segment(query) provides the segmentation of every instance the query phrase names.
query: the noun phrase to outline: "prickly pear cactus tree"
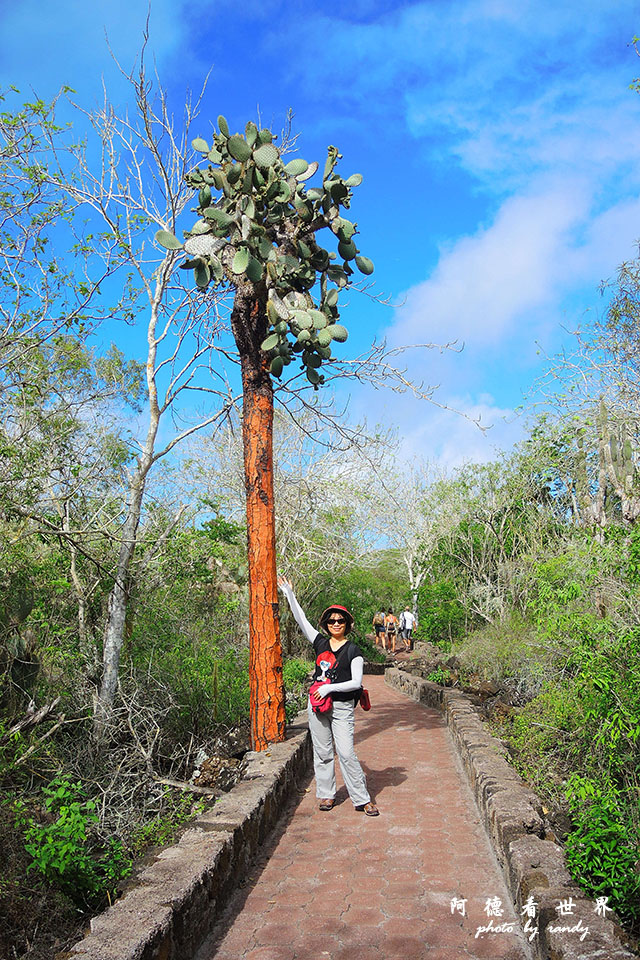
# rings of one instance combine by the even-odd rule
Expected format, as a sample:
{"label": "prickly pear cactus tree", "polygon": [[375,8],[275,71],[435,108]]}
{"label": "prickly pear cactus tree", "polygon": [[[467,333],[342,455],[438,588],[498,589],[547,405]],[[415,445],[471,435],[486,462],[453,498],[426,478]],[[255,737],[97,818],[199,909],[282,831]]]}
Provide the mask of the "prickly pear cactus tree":
{"label": "prickly pear cactus tree", "polygon": [[186,256],[181,268],[193,270],[196,285],[204,291],[211,285],[235,288],[231,326],[241,360],[243,391],[243,430],[249,565],[251,714],[253,745],[258,751],[284,738],[285,720],[275,555],[275,518],[273,496],[273,377],[282,378],[290,364],[300,362],[298,374],[317,390],[324,381],[323,365],[331,362],[333,348],[347,340],[348,330],[339,321],[339,294],[361,276],[373,273],[373,263],[361,254],[356,242],[357,225],[343,214],[350,208],[353,189],[363,181],[359,173],[344,179],[335,171],[340,155],[335,147],[329,147],[320,186],[309,185],[319,170],[318,163],[283,156],[271,131],[248,122],[244,134],[230,132],[226,119],[220,115],[212,143],[198,137],[191,144],[202,160],[186,178],[197,193],[197,219],[181,240],[164,229],[155,234],[158,242],[169,250],[183,250]]}

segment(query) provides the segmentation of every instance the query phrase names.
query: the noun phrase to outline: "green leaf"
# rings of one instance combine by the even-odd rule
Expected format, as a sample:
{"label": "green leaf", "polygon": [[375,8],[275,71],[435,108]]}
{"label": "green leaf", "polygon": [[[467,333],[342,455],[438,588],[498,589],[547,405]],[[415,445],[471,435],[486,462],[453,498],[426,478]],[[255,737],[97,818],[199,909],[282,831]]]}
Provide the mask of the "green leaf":
{"label": "green leaf", "polygon": [[268,336],[261,344],[261,349],[266,352],[268,352],[273,349],[277,346],[279,342],[279,338],[277,334],[273,333]]}
{"label": "green leaf", "polygon": [[260,130],[258,136],[258,140],[260,144],[271,144],[273,139],[273,135],[269,129],[264,128]]}
{"label": "green leaf", "polygon": [[173,233],[165,230],[158,230],[155,235],[155,241],[168,250],[178,250],[183,248],[183,245]]}
{"label": "green leaf", "polygon": [[243,247],[239,249],[234,257],[232,264],[232,269],[233,273],[238,274],[244,273],[246,270],[250,260],[250,253],[248,247]]}
{"label": "green leaf", "polygon": [[229,138],[229,129],[228,124],[226,119],[222,114],[218,118],[218,125],[220,132],[225,138]]}
{"label": "green leaf", "polygon": [[209,146],[206,140],[202,138],[198,137],[192,140],[192,146],[195,151],[205,154],[209,153]]}
{"label": "green leaf", "polygon": [[348,187],[355,187],[359,186],[362,182],[363,178],[361,174],[354,174],[349,177],[345,182]]}
{"label": "green leaf", "polygon": [[368,258],[363,256],[356,256],[355,259],[356,264],[361,273],[367,275],[371,275],[374,271],[374,265],[372,261]]}

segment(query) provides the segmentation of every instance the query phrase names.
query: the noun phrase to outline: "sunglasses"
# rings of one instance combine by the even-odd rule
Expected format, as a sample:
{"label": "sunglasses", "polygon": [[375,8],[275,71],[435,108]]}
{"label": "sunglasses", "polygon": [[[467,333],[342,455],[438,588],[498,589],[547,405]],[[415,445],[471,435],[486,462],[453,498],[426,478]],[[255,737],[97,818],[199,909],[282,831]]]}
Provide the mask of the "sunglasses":
{"label": "sunglasses", "polygon": [[347,619],[343,618],[333,618],[326,621],[327,625],[334,625],[345,624]]}

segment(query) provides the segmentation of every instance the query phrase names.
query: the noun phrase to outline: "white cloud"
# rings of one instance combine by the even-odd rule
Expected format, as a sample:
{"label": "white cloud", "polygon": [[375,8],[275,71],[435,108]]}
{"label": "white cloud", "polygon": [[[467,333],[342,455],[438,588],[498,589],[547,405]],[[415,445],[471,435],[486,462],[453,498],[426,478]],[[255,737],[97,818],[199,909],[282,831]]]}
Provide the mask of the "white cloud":
{"label": "white cloud", "polygon": [[465,372],[474,358],[459,359],[459,367],[456,373],[452,364],[442,388],[435,393],[433,403],[405,394],[401,395],[385,390],[361,389],[353,400],[350,413],[354,420],[361,420],[365,415],[370,430],[379,425],[396,431],[399,443],[399,448],[395,461],[398,469],[416,456],[446,469],[467,462],[488,462],[494,460],[501,450],[508,449],[523,437],[524,423],[512,408],[497,403],[493,396],[482,390],[461,392],[461,387],[466,384]]}
{"label": "white cloud", "polygon": [[562,255],[571,245],[571,231],[583,221],[588,208],[588,196],[578,185],[567,183],[544,192],[510,198],[502,206],[493,224],[457,241],[441,258],[431,277],[408,292],[405,304],[397,310],[396,317],[389,339],[395,343],[460,340],[466,343],[493,343],[507,335],[519,316],[549,301],[567,275]]}
{"label": "white cloud", "polygon": [[439,409],[424,404],[421,413],[408,423],[414,425],[403,431],[401,450],[405,457],[417,453],[444,468],[451,468],[468,462],[480,463],[493,461],[500,451],[511,448],[523,435],[523,423],[515,414],[513,410],[496,405],[490,396],[474,401],[468,397],[450,397],[451,410]]}

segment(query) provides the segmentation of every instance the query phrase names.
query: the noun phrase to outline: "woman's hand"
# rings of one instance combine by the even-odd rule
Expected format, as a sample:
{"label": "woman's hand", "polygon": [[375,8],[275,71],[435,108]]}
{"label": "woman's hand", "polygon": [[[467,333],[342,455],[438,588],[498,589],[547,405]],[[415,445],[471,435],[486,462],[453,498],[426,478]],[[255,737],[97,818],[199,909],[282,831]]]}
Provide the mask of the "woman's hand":
{"label": "woman's hand", "polygon": [[316,699],[321,700],[325,698],[331,691],[331,684],[325,683],[316,689],[313,693],[313,695]]}
{"label": "woman's hand", "polygon": [[279,588],[287,588],[293,591],[293,587],[291,581],[287,578],[282,575],[278,575],[277,581]]}

